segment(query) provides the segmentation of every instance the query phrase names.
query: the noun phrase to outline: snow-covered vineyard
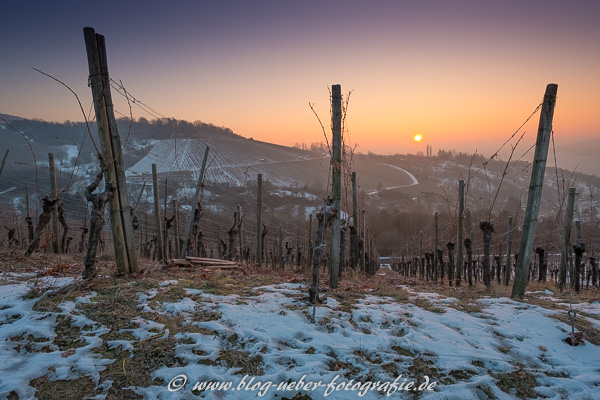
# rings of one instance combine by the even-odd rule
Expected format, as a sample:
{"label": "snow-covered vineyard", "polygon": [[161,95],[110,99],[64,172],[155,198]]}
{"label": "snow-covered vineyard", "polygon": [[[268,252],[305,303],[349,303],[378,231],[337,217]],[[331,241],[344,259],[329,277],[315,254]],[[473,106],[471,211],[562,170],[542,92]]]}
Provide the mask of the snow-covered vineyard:
{"label": "snow-covered vineyard", "polygon": [[489,296],[458,298],[462,292],[455,288],[456,296],[426,292],[413,280],[403,280],[391,270],[381,269],[370,283],[342,284],[339,289],[322,294],[326,301],[313,309],[306,296],[307,284],[299,278],[285,279],[291,283],[259,283],[257,274],[211,276],[169,272],[150,278],[120,282],[106,277],[87,287],[60,291],[60,287],[73,283],[73,278],[41,277],[31,272],[1,274],[0,296],[0,397],[10,399],[49,398],[242,399],[255,398],[348,399],[357,398],[490,399],[539,398],[562,399],[596,399],[600,397],[600,301],[575,303],[577,326],[586,328],[586,344],[574,347],[562,342],[571,330],[564,296],[547,289],[527,293],[524,302]]}

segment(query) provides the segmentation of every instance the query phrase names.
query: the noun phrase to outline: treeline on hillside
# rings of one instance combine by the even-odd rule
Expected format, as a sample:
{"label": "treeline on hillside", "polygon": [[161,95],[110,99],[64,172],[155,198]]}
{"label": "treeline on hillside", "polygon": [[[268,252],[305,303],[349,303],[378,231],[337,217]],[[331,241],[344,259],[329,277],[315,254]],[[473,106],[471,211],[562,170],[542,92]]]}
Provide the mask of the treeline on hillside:
{"label": "treeline on hillside", "polygon": [[[136,139],[166,139],[174,137],[181,138],[190,137],[192,138],[201,133],[207,134],[235,135],[232,130],[226,127],[221,127],[200,121],[191,122],[169,118],[153,119],[149,120],[141,116],[138,120],[131,121],[127,118],[121,118],[117,120],[119,131],[122,136],[126,136],[130,132]],[[74,122],[68,120],[62,123],[45,121],[37,119],[24,119],[16,118],[11,120],[11,124],[34,142],[45,145],[80,144],[83,135],[88,132],[84,122]],[[95,138],[96,132],[96,126],[94,122],[90,122],[90,129]]]}

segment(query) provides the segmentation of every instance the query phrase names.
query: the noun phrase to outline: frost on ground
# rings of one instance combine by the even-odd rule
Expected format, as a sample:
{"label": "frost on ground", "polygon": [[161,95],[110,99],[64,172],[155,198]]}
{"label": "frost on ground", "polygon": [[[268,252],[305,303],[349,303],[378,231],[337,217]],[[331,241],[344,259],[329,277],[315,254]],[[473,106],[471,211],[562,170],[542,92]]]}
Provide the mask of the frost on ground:
{"label": "frost on ground", "polygon": [[[394,297],[373,294],[345,295],[343,290],[325,293],[326,301],[314,310],[306,301],[306,283],[280,283],[241,288],[232,280],[220,286],[213,282],[169,278],[162,281],[132,281],[64,292],[59,295],[31,296],[26,283],[11,283],[0,286],[0,398],[47,398],[49,393],[101,399],[116,397],[158,399],[206,398],[211,399],[288,398],[318,399],[387,398],[391,382],[420,384],[436,382],[432,391],[398,391],[389,398],[458,399],[515,398],[600,399],[600,354],[598,342],[572,348],[563,342],[571,327],[555,315],[566,311],[503,298],[486,297],[467,301],[432,293],[418,293],[407,286],[396,288],[402,294]],[[600,304],[592,302],[581,306],[589,325],[597,329]],[[231,382],[233,386],[200,390],[202,382]],[[314,383],[306,389],[283,385],[299,381]],[[368,382],[389,383],[378,393]],[[355,390],[345,391],[340,384],[355,385]],[[542,298],[552,298],[552,292],[541,292]]]}

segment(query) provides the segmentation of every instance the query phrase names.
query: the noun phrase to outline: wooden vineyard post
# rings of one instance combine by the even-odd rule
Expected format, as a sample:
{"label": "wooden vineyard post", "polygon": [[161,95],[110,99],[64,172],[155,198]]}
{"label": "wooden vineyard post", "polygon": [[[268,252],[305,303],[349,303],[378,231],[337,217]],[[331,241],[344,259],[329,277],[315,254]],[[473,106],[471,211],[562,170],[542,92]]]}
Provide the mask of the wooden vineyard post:
{"label": "wooden vineyard post", "polygon": [[112,180],[116,186],[116,192],[109,205],[113,242],[115,252],[118,275],[138,271],[137,258],[134,243],[132,220],[130,209],[129,198],[122,155],[122,149],[113,108],[108,71],[108,66],[104,36],[95,33],[94,28],[84,28],[84,34],[89,70],[89,78],[94,104],[98,133],[102,155],[101,166],[107,168],[105,175],[105,182]]}
{"label": "wooden vineyard post", "polygon": [[[58,202],[53,206],[52,217],[52,226],[52,249],[54,254],[60,254],[59,238],[58,217]],[[51,198],[56,200],[57,196],[57,185],[55,169],[55,157],[54,153],[48,153],[49,161],[50,186],[51,192]]]}
{"label": "wooden vineyard post", "polygon": [[[572,187],[573,188],[569,188],[567,208],[567,214],[564,227],[563,248],[561,260],[560,274],[559,281],[559,289],[562,290],[566,283],[567,270],[568,262],[569,264],[571,227],[572,226],[576,189]],[[571,281],[573,279],[572,274],[570,277]]]}
{"label": "wooden vineyard post", "polygon": [[181,255],[180,258],[184,259],[187,255],[191,236],[194,223],[194,216],[195,216],[199,198],[202,187],[207,160],[209,151],[209,147],[207,145],[205,152],[200,172],[198,179],[194,196],[191,205],[191,210],[181,251]]}
{"label": "wooden vineyard post", "polygon": [[341,231],[340,221],[341,187],[341,174],[342,170],[341,155],[341,124],[342,116],[341,93],[341,86],[338,84],[332,86],[332,162],[332,197],[335,214],[332,221],[332,244],[330,252],[331,262],[329,288],[337,288],[338,284],[340,263],[340,245]]}
{"label": "wooden vineyard post", "polygon": [[512,261],[511,257],[512,245],[512,237],[513,221],[512,216],[509,216],[508,221],[507,244],[507,254],[506,267],[504,279],[504,282],[507,287],[509,285],[512,269]]}
{"label": "wooden vineyard post", "polygon": [[464,263],[463,258],[463,228],[464,206],[464,180],[459,180],[458,203],[458,218],[457,239],[456,268],[456,285],[457,287],[461,285],[462,273]]}
{"label": "wooden vineyard post", "polygon": [[175,245],[175,254],[178,255],[181,253],[180,242],[179,219],[178,206],[178,202],[177,199],[173,199],[172,202],[173,209],[174,215],[174,223]]}
{"label": "wooden vineyard post", "polygon": [[157,253],[158,260],[165,262],[164,247],[162,233],[162,228],[160,208],[160,202],[159,198],[158,185],[157,168],[156,164],[152,164],[153,186],[154,201],[155,221],[156,225]]}
{"label": "wooden vineyard post", "polygon": [[552,128],[552,123],[558,85],[554,84],[548,84],[545,93],[540,118],[536,143],[526,211],[521,243],[519,251],[519,258],[517,263],[511,297],[523,298],[527,282],[528,270],[535,234],[539,211],[544,179],[548,149]]}
{"label": "wooden vineyard post", "polygon": [[260,268],[262,263],[262,174],[258,174],[257,181],[257,214],[256,251],[256,258],[258,267]]}

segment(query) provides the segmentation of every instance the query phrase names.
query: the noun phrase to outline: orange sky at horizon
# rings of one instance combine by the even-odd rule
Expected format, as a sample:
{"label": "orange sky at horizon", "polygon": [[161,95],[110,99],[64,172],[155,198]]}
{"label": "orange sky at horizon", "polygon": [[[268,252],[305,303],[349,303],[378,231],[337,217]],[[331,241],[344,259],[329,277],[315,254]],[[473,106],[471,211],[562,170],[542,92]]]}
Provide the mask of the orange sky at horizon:
{"label": "orange sky at horizon", "polygon": [[[384,154],[424,152],[429,143],[435,153],[439,148],[481,152],[490,155],[521,125],[541,101],[547,83],[559,84],[554,126],[557,143],[598,137],[600,130],[596,103],[600,85],[600,52],[595,51],[600,33],[600,3],[584,0],[568,2],[548,1],[485,3],[470,0],[406,2],[383,1],[367,5],[359,1],[283,3],[268,0],[249,4],[237,0],[225,5],[204,1],[170,7],[159,2],[148,1],[142,13],[134,1],[121,7],[119,15],[90,13],[89,5],[77,4],[68,9],[44,4],[33,11],[21,4],[6,5],[14,18],[0,29],[0,36],[6,56],[0,79],[0,113],[52,121],[83,120],[75,98],[64,87],[31,69],[36,67],[66,83],[78,94],[86,111],[90,109],[91,95],[87,84],[87,66],[82,28],[90,25],[106,37],[110,77],[123,83],[133,96],[166,117],[192,121],[199,120],[232,129],[235,133],[258,140],[286,145],[324,141],[322,130],[308,103],[312,103],[329,134],[329,86],[341,83],[343,95],[351,91],[347,117],[349,139],[358,151]],[[527,141],[535,140],[539,116],[535,116],[525,127]],[[113,92],[116,111],[129,116],[127,101]],[[133,105],[133,118],[154,117]],[[412,140],[416,132],[424,135],[420,144]]]}

